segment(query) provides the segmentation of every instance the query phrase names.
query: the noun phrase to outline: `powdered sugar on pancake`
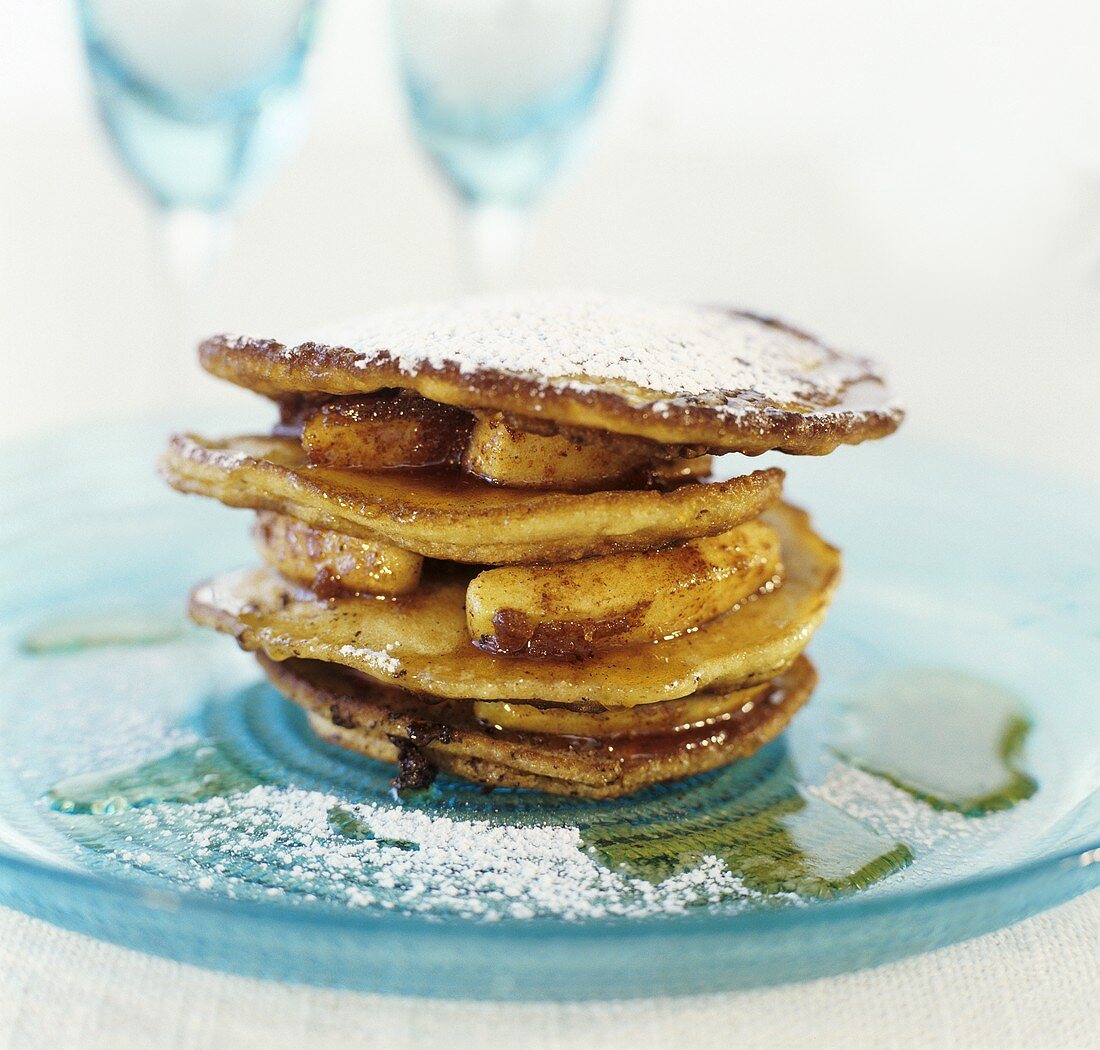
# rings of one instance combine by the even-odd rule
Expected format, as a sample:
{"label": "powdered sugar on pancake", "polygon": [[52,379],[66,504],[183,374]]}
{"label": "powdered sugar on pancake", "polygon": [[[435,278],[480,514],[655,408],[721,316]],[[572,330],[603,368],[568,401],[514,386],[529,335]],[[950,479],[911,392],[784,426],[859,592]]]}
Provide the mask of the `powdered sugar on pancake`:
{"label": "powdered sugar on pancake", "polygon": [[823,456],[839,446],[883,437],[893,432],[905,417],[900,405],[891,399],[882,375],[870,361],[832,349],[815,338],[779,322],[723,307],[665,303],[576,292],[522,292],[390,311],[319,333],[312,329],[297,346],[277,339],[214,335],[200,346],[200,362],[210,373],[272,398],[365,395],[384,389],[405,389],[437,402],[477,412],[502,411],[520,419],[537,417],[559,427],[627,434],[664,444],[754,455],[773,450]]}
{"label": "powdered sugar on pancake", "polygon": [[438,305],[388,311],[314,335],[315,343],[352,350],[362,368],[369,368],[383,352],[410,375],[427,365],[435,368],[454,367],[464,374],[495,371],[537,379],[547,386],[586,389],[611,387],[661,407],[662,400],[679,400],[742,412],[761,405],[823,407],[837,404],[851,385],[876,376],[867,360],[833,352],[807,335],[759,318],[722,309],[573,292],[544,292],[468,298]]}

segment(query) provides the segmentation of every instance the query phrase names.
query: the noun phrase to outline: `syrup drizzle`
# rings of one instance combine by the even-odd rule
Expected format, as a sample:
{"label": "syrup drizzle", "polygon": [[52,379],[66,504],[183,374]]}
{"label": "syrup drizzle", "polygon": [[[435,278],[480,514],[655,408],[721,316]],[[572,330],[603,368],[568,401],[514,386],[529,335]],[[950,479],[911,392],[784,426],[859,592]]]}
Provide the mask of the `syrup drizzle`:
{"label": "syrup drizzle", "polygon": [[179,748],[166,755],[132,767],[78,775],[64,779],[47,792],[46,799],[54,811],[69,814],[110,816],[161,803],[194,803],[247,791],[263,782],[259,778],[234,759],[227,751],[206,740]]}
{"label": "syrup drizzle", "polygon": [[38,625],[23,637],[20,647],[23,654],[39,656],[79,652],[95,648],[155,645],[175,641],[187,631],[187,625],[178,613],[168,614],[136,610],[127,613],[75,615],[62,617]]}
{"label": "syrup drizzle", "polygon": [[662,819],[639,819],[628,832],[596,823],[582,831],[582,842],[603,864],[654,883],[691,869],[708,857],[717,857],[750,889],[770,896],[791,895],[807,898],[830,898],[866,888],[911,864],[914,855],[908,846],[876,832],[838,808],[807,793],[796,768],[780,743],[736,764],[726,775],[736,777],[738,790],[726,790],[720,798],[707,797],[705,805],[694,808],[688,795]]}
{"label": "syrup drizzle", "polygon": [[961,672],[918,668],[895,673],[873,682],[846,704],[846,720],[833,748],[848,763],[881,777],[936,808],[976,816],[1011,807],[1034,794],[1039,784],[1020,766],[1031,724],[1018,697],[998,686]]}

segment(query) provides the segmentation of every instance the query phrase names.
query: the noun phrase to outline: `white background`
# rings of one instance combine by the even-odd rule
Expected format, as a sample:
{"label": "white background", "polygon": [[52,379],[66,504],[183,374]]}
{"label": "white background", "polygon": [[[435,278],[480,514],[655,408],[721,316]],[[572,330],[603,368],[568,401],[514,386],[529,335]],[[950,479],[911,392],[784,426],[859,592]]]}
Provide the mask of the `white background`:
{"label": "white background", "polygon": [[[776,314],[887,361],[911,412],[906,428],[1097,483],[1100,383],[1100,6],[1086,0],[868,0],[639,3],[631,11],[590,151],[540,207],[525,283],[591,287],[743,304]],[[1096,896],[978,943],[863,975],[740,997],[625,1007],[429,1009],[326,993],[275,989],[150,961],[0,913],[0,1045],[207,1045],[231,1031],[240,1045],[291,1045],[311,1034],[335,1044],[355,1034],[384,1045],[455,1041],[462,1032],[525,1046],[673,1040],[689,1026],[697,1045],[781,1045],[785,1033],[826,1045],[1086,1046],[1095,1032],[1100,904]],[[111,153],[92,112],[69,4],[0,0],[0,436],[39,432],[86,419],[165,410],[166,425],[186,421],[192,399],[219,396],[194,376],[189,356],[166,343],[161,284],[152,266],[152,214]],[[310,71],[313,119],[307,142],[244,213],[209,322],[213,328],[276,334],[392,303],[452,294],[456,281],[453,202],[411,140],[395,75],[384,4],[330,0]]]}
{"label": "white background", "polygon": [[[632,6],[591,150],[540,208],[525,282],[737,302],[780,315],[886,361],[911,408],[910,425],[1043,465],[1100,473],[1080,448],[1096,443],[1100,364],[1100,8],[1084,0],[997,2],[946,0],[651,3]],[[0,360],[10,381],[0,384],[0,434],[143,409],[191,388],[163,382],[186,365],[184,350],[166,351],[162,286],[152,265],[152,218],[140,193],[123,173],[95,122],[69,4],[0,0]],[[244,213],[208,326],[264,334],[292,331],[382,305],[452,294],[456,285],[454,211],[447,191],[412,142],[397,82],[384,4],[332,0],[310,68],[314,120],[306,144]]]}

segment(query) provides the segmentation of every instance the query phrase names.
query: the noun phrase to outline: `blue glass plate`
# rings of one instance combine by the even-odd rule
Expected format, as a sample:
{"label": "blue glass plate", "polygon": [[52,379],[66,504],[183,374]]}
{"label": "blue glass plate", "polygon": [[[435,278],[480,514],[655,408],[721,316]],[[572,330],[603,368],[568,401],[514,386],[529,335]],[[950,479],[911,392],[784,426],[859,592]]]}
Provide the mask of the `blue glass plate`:
{"label": "blue glass plate", "polygon": [[[264,684],[254,663],[227,639],[191,628],[181,612],[184,594],[201,577],[254,559],[247,541],[247,515],[166,491],[152,472],[163,428],[136,424],[87,429],[7,448],[0,461],[0,903],[119,944],[229,971],[335,986],[438,996],[531,999],[691,993],[796,980],[873,965],[988,932],[1100,884],[1100,507],[1094,493],[910,440],[907,435],[819,460],[786,460],[789,498],[812,509],[819,530],[846,551],[846,577],[832,614],[810,647],[822,684],[787,735],[744,763],[618,802],[579,802],[520,791],[488,792],[443,777],[429,791],[398,799],[387,792],[392,770],[315,740],[297,710]],[[1010,695],[1020,714],[999,755],[1019,804],[946,811],[915,771],[858,755],[867,696],[895,704],[872,736],[927,766],[973,753],[976,770],[992,761],[980,743],[920,717],[957,686],[960,710],[991,712]]]}

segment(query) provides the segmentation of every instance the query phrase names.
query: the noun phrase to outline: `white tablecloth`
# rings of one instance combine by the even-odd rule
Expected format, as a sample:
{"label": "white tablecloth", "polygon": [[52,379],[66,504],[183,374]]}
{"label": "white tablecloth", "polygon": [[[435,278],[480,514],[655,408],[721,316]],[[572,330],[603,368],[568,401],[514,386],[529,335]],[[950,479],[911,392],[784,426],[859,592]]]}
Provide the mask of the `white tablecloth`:
{"label": "white tablecloth", "polygon": [[1096,1004],[1100,999],[1100,892],[1094,892],[1052,911],[977,940],[864,972],[776,988],[701,997],[575,1004],[432,1002],[284,985],[214,973],[121,949],[51,927],[13,912],[0,911],[0,1050],[35,1048],[194,1048],[433,1047],[583,1048],[588,1047],[799,1047],[889,1047],[1096,1048],[1100,1043]]}

